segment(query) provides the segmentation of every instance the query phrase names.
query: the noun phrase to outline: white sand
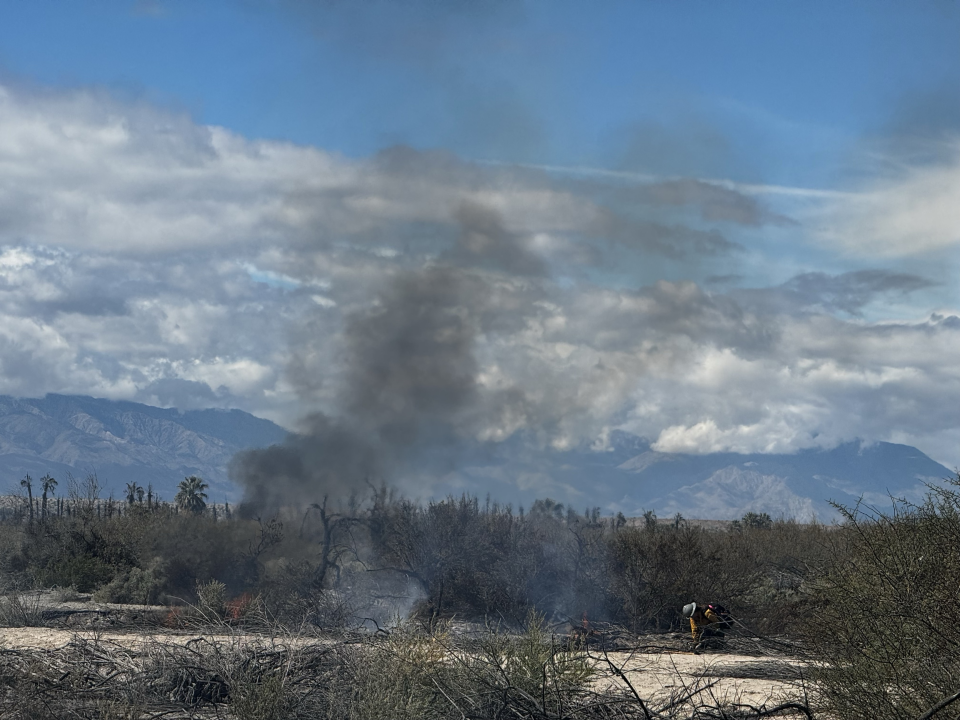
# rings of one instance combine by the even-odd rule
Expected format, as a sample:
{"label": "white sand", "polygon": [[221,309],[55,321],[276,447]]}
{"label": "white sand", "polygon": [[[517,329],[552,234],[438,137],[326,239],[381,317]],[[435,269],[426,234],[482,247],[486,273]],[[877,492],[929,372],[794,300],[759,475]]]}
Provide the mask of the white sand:
{"label": "white sand", "polygon": [[[689,694],[693,689],[715,682],[701,697],[705,701],[715,697],[725,703],[736,702],[758,707],[766,704],[768,708],[788,698],[803,698],[802,682],[779,679],[764,679],[736,677],[738,665],[747,674],[755,674],[756,669],[767,665],[772,672],[787,665],[802,670],[803,664],[781,656],[749,656],[716,652],[702,655],[680,652],[644,653],[621,653],[609,653],[609,659],[622,669],[627,678],[642,698],[651,700],[653,704],[667,702],[672,696]],[[609,684],[624,687],[624,682],[613,673],[603,673],[598,681],[599,688]]]}

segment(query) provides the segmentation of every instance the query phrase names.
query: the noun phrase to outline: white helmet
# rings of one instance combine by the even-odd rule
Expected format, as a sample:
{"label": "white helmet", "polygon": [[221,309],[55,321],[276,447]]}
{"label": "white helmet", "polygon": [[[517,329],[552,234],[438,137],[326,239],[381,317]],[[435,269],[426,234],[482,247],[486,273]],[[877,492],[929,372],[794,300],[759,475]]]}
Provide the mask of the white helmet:
{"label": "white helmet", "polygon": [[697,604],[695,602],[691,602],[683,607],[682,612],[685,618],[691,618],[697,608]]}

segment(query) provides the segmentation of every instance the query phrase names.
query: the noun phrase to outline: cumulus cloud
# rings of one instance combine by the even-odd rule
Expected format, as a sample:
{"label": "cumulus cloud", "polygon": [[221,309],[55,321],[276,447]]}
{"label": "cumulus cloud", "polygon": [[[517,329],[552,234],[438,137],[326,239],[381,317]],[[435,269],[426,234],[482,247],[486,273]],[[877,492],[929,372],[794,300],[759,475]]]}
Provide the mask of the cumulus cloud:
{"label": "cumulus cloud", "polygon": [[[512,247],[529,255],[528,271],[538,262],[530,238],[537,234],[603,236],[677,258],[690,253],[722,253],[735,247],[715,229],[660,223],[628,211],[631,199],[603,189],[568,188],[537,170],[472,165],[442,151],[419,152],[405,147],[390,148],[366,161],[351,161],[323,151],[280,142],[250,141],[222,128],[196,125],[183,116],[146,105],[123,104],[102,93],[86,90],[58,93],[0,86],[0,235],[7,243],[23,241],[76,250],[129,254],[160,254],[210,248],[237,252],[266,244],[359,242],[374,247],[385,245],[401,252],[435,253],[485,237],[502,251]],[[733,191],[695,187],[685,190],[650,190],[647,205],[693,204],[706,218],[727,215],[755,223],[760,215],[754,201]],[[479,234],[463,231],[470,222],[487,225]],[[495,215],[497,228],[492,234],[490,218]]]}
{"label": "cumulus cloud", "polygon": [[197,397],[209,398],[211,405],[237,404],[249,408],[263,408],[265,393],[275,392],[282,335],[270,318],[312,304],[301,292],[295,299],[252,280],[237,263],[215,261],[201,254],[158,261],[22,246],[4,248],[0,254],[0,316],[6,348],[0,355],[4,368],[2,393],[28,396],[52,392],[87,394],[116,398],[134,398],[186,407],[184,392],[171,393],[174,381],[190,381]]}
{"label": "cumulus cloud", "polygon": [[[660,450],[782,452],[852,439],[935,438],[937,458],[948,462],[960,431],[955,411],[960,382],[953,359],[960,351],[960,319],[946,306],[909,321],[878,320],[864,309],[914,297],[933,286],[924,273],[873,265],[834,273],[805,268],[766,287],[740,288],[735,270],[757,259],[741,233],[783,228],[789,223],[750,196],[695,179],[636,182],[606,178],[569,180],[537,169],[472,164],[444,151],[393,147],[359,161],[285,143],[250,140],[154,107],[124,104],[92,90],[55,92],[5,88],[0,96],[0,392],[9,394],[80,393],[184,407],[238,406],[305,430],[301,438],[270,456],[247,456],[240,478],[258,492],[270,467],[284,469],[274,488],[334,488],[400,468],[425,488],[462,454],[512,439],[558,449],[590,445],[619,426],[651,438]],[[620,263],[671,268],[670,278],[625,285]],[[335,450],[339,459],[319,476],[315,459]],[[725,283],[703,282],[720,271]]]}
{"label": "cumulus cloud", "polygon": [[[742,452],[786,452],[805,447],[828,447],[856,437],[882,439],[910,435],[934,455],[947,459],[955,455],[959,423],[949,418],[950,407],[960,392],[960,374],[943,359],[960,350],[957,316],[932,318],[914,323],[855,323],[817,314],[779,317],[783,328],[776,346],[765,357],[746,359],[729,350],[705,350],[681,381],[668,377],[653,391],[657,397],[669,393],[677,422],[657,431],[650,422],[645,425],[657,439],[656,449],[664,451],[708,452],[724,449]],[[639,413],[633,421],[642,426],[645,421]],[[938,444],[930,439],[940,433]]]}

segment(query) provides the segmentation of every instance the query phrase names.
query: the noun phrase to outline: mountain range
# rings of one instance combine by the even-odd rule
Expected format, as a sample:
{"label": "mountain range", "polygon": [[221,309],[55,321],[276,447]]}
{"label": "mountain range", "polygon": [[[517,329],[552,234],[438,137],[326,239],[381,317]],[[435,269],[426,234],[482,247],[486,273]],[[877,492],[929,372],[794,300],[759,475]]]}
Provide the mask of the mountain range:
{"label": "mountain range", "polygon": [[791,454],[739,454],[735,453],[683,454],[656,452],[647,439],[616,431],[602,450],[582,448],[561,452],[533,452],[519,444],[504,443],[490,459],[460,468],[448,482],[452,490],[492,494],[495,499],[513,495],[526,504],[538,497],[549,496],[580,509],[598,506],[606,512],[619,512],[635,517],[650,509],[663,519],[679,513],[688,518],[732,520],[740,518],[747,512],[765,512],[774,517],[792,518],[802,521],[831,521],[841,517],[833,502],[851,508],[859,502],[889,509],[892,496],[919,502],[929,490],[928,486],[957,475],[913,447],[891,443],[850,441],[829,449],[807,449]]}
{"label": "mountain range", "polygon": [[276,424],[239,410],[194,410],[183,412],[130,402],[51,394],[41,399],[21,399],[0,395],[0,492],[17,487],[26,473],[37,479],[48,472],[60,482],[60,493],[65,495],[68,474],[80,479],[95,472],[106,493],[121,497],[125,483],[135,482],[145,487],[151,485],[164,499],[171,500],[184,476],[199,475],[211,486],[208,492],[211,501],[237,500],[240,496],[228,478],[226,469],[231,457],[239,450],[281,442],[288,433]]}
{"label": "mountain range", "polygon": [[[830,449],[810,449],[791,454],[675,454],[656,452],[648,440],[623,432],[614,432],[602,448],[581,447],[561,452],[541,449],[519,437],[465,454],[455,470],[430,487],[403,488],[420,499],[464,492],[528,507],[534,499],[548,497],[580,509],[599,506],[604,511],[637,516],[650,509],[663,518],[679,513],[689,518],[735,519],[750,511],[806,521],[815,518],[828,521],[839,516],[830,500],[850,507],[860,501],[874,505],[889,505],[889,495],[919,500],[928,487],[956,474],[912,447],[888,443],[849,442]],[[227,465],[237,451],[280,443],[289,435],[281,426],[239,410],[194,410],[182,412],[130,402],[51,394],[41,399],[21,399],[0,395],[0,491],[18,489],[19,480],[27,473],[37,479],[48,472],[63,483],[69,474],[79,479],[95,471],[106,493],[122,496],[125,483],[150,484],[166,500],[173,498],[178,482],[188,475],[200,475],[210,486],[210,500],[237,502],[241,492],[228,478]]]}

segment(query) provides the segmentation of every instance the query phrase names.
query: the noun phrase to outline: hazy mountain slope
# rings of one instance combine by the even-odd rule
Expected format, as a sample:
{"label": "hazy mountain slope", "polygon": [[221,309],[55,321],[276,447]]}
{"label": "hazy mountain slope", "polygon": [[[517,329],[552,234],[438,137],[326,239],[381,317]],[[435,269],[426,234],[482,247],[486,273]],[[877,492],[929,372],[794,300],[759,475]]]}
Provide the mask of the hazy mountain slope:
{"label": "hazy mountain slope", "polygon": [[66,491],[67,473],[80,478],[93,470],[109,491],[120,495],[125,483],[133,481],[145,486],[150,483],[167,499],[172,498],[177,484],[185,475],[198,474],[211,485],[211,499],[237,498],[226,474],[227,463],[237,450],[280,442],[287,434],[280,426],[238,410],[225,411],[211,410],[181,412],[128,402],[119,402],[85,397],[49,395],[41,399],[20,399],[0,395],[0,489],[17,485],[26,472],[37,478],[48,472],[61,482],[61,493]]}
{"label": "hazy mountain slope", "polygon": [[[925,482],[938,482],[951,475],[950,471],[912,447],[887,443],[867,445],[852,441],[829,450],[806,450],[790,455],[760,455],[714,454],[701,456],[668,455],[638,471],[631,471],[621,464],[620,468],[634,475],[639,482],[625,492],[624,501],[641,500],[649,507],[661,508],[667,513],[681,512],[693,516],[713,507],[710,518],[735,518],[750,510],[806,519],[815,514],[822,518],[836,517],[836,512],[827,502],[831,500],[850,506],[861,498],[869,504],[888,505],[890,494],[918,500],[926,490]],[[752,486],[753,502],[744,489]],[[741,503],[732,501],[733,496],[741,498]]]}
{"label": "hazy mountain slope", "polygon": [[505,444],[493,461],[463,467],[449,485],[451,491],[491,492],[494,497],[528,505],[536,497],[550,496],[580,509],[591,505],[635,516],[650,508],[662,517],[679,512],[690,518],[735,519],[750,511],[807,520],[814,516],[826,520],[838,517],[828,500],[852,506],[862,497],[866,503],[888,505],[890,494],[919,499],[926,490],[924,482],[938,482],[954,474],[913,447],[887,443],[865,444],[850,442],[829,450],[807,450],[788,455],[717,453],[705,455],[670,454],[651,451],[647,440],[615,432],[608,447],[599,452],[584,448],[562,453],[531,453]]}
{"label": "hazy mountain slope", "polygon": [[[501,444],[479,446],[459,460],[459,467],[434,487],[402,487],[410,495],[420,499],[464,492],[528,507],[535,498],[551,497],[580,510],[594,506],[635,516],[650,508],[663,518],[679,512],[688,517],[732,519],[751,511],[801,519],[837,517],[827,500],[853,505],[862,496],[867,503],[887,505],[889,493],[919,499],[924,491],[923,481],[939,481],[953,474],[917,450],[904,445],[848,443],[829,450],[807,450],[791,455],[742,455],[731,453],[703,455],[668,454],[651,451],[647,440],[618,431],[602,449],[578,448],[563,452],[543,450],[517,436]],[[50,394],[43,399],[17,399],[0,395],[0,492],[16,487],[26,472],[37,478],[48,472],[61,481],[60,493],[65,493],[67,472],[79,478],[94,470],[102,482],[119,497],[126,482],[151,483],[165,499],[172,499],[177,484],[185,475],[198,474],[211,484],[210,499],[238,501],[239,493],[227,478],[226,467],[237,450],[279,443],[287,434],[281,427],[238,410],[177,411],[134,403]]]}

